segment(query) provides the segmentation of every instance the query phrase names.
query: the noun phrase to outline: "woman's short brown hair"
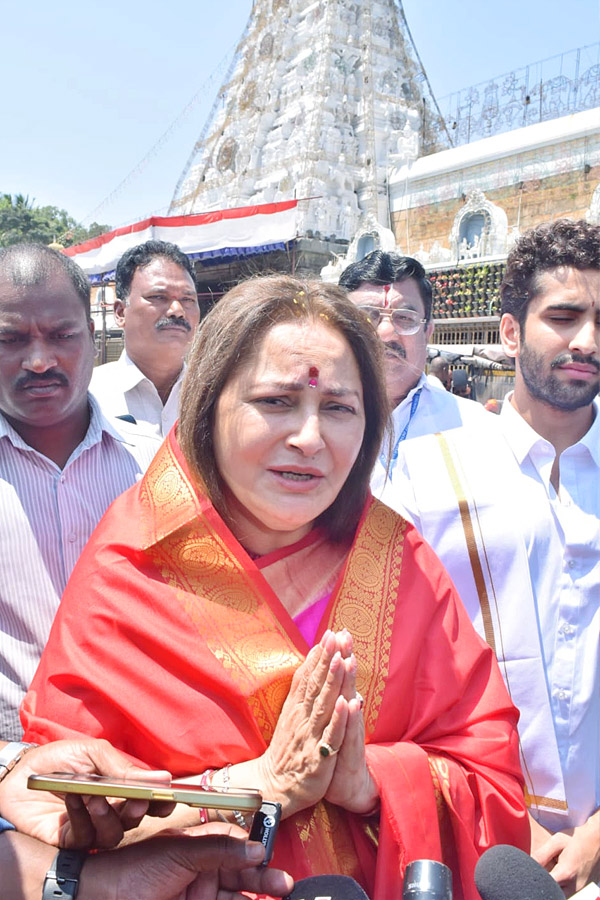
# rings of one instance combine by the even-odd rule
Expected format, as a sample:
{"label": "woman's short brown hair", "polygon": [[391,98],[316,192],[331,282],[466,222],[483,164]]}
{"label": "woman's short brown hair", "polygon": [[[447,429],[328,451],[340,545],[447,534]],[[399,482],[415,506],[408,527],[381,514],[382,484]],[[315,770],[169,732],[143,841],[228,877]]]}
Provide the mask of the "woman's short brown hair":
{"label": "woman's short brown hair", "polygon": [[182,391],[178,438],[184,455],[194,475],[202,481],[210,499],[223,517],[229,520],[222,482],[215,460],[213,439],[215,411],[218,399],[229,379],[251,357],[270,328],[284,322],[299,320],[320,322],[343,336],[353,352],[360,374],[364,396],[365,430],[361,447],[350,474],[332,505],[317,520],[327,527],[331,538],[339,539],[355,530],[367,495],[370,477],[383,438],[388,416],[381,343],[375,331],[341,288],[314,280],[303,280],[287,276],[265,276],[242,282],[226,294],[200,325],[190,352]]}

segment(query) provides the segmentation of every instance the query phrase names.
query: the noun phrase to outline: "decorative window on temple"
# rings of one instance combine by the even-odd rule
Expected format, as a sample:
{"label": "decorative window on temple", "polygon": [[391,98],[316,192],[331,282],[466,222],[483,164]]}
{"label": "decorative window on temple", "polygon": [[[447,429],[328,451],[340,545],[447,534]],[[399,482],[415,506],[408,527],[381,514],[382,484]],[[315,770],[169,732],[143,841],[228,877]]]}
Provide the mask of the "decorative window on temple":
{"label": "decorative window on temple", "polygon": [[371,234],[363,234],[359,239],[357,247],[356,259],[360,260],[377,248],[375,235]]}
{"label": "decorative window on temple", "polygon": [[593,193],[589,209],[588,210],[586,218],[589,223],[594,224],[600,224],[600,185],[598,185]]}
{"label": "decorative window on temple", "polygon": [[483,212],[469,214],[463,218],[460,224],[459,235],[459,259],[468,259],[477,258],[484,254],[485,233],[486,225],[486,217]]}
{"label": "decorative window on temple", "polygon": [[507,216],[503,209],[489,200],[481,190],[476,189],[467,193],[463,207],[456,214],[450,236],[450,247],[455,260],[459,263],[466,262],[484,257],[488,258],[505,257],[507,250],[508,229]]}

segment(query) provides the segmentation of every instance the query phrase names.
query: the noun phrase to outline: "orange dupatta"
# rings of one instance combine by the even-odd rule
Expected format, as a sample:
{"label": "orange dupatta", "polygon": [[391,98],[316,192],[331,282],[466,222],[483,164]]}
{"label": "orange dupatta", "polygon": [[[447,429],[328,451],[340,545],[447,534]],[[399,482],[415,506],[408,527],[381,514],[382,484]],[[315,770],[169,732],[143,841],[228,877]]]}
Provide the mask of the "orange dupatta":
{"label": "orange dupatta", "polygon": [[[22,708],[27,740],[42,741],[83,733],[103,737],[145,763],[183,775],[260,756],[268,744],[294,672],[309,648],[277,597],[207,499],[192,483],[173,430],[141,482],[116,500],[95,531],[69,582],[42,661]],[[327,871],[355,876],[375,900],[385,900],[400,890],[405,863],[416,858],[443,859],[454,867],[456,897],[476,898],[472,872],[479,854],[496,842],[528,845],[528,827],[523,803],[515,731],[516,713],[509,701],[491,651],[477,637],[436,557],[407,523],[382,504],[369,499],[343,571],[332,594],[318,632],[346,627],[353,633],[368,736],[367,759],[381,795],[380,825],[323,802],[283,822],[273,862],[298,878]]]}

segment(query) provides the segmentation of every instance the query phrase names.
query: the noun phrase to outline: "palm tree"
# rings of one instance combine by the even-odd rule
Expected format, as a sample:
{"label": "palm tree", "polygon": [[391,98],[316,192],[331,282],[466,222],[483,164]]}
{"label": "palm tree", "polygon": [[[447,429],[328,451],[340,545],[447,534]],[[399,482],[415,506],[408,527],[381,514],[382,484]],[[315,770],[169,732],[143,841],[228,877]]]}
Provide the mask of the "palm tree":
{"label": "palm tree", "polygon": [[19,193],[14,195],[4,193],[0,202],[0,205],[5,206],[9,206],[14,209],[25,210],[23,209],[30,210],[34,208],[35,200],[30,200],[28,195],[26,196]]}

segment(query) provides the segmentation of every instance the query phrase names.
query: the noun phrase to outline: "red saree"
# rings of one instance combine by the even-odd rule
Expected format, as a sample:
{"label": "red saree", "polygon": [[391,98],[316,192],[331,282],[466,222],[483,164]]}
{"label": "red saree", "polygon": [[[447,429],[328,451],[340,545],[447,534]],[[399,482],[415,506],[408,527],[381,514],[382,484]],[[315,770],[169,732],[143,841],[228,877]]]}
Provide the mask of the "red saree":
{"label": "red saree", "polygon": [[[202,494],[194,487],[172,431],[143,480],[115,501],[95,531],[69,581],[45,653],[21,711],[27,740],[43,742],[82,733],[103,738],[149,765],[183,775],[259,757],[268,743],[295,670],[310,649],[261,573]],[[354,876],[375,900],[387,900],[400,891],[405,864],[416,857],[443,860],[454,869],[455,897],[477,898],[472,875],[478,856],[489,846],[503,841],[527,848],[529,837],[517,752],[516,718],[491,651],[474,632],[439,561],[412,527],[381,503],[370,499],[318,630],[348,628],[353,635],[358,665],[358,687],[364,697],[368,763],[381,795],[380,824],[323,802],[283,822],[278,837],[274,862],[297,878],[330,871]]]}

